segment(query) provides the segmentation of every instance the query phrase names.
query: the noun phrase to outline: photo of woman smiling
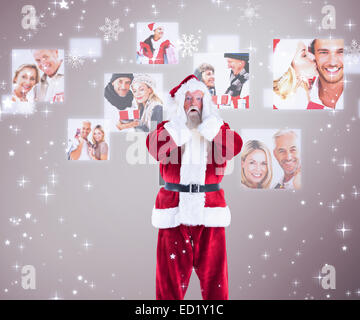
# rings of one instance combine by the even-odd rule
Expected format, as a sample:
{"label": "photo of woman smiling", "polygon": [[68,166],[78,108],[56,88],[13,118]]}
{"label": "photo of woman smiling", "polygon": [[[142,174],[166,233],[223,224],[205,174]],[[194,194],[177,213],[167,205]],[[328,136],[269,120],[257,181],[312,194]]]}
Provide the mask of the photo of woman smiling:
{"label": "photo of woman smiling", "polygon": [[269,149],[261,141],[255,140],[248,140],[244,145],[243,149],[241,153],[241,183],[246,186],[250,188],[259,189],[269,189],[272,180],[273,174],[271,157]]}
{"label": "photo of woman smiling", "polygon": [[161,100],[154,91],[156,87],[155,81],[149,75],[145,74],[135,74],[131,87],[136,103],[140,111],[140,121],[136,121],[138,125],[135,127],[136,131],[140,131],[147,132],[154,128],[157,124],[161,122],[163,118],[163,104]]}
{"label": "photo of woman smiling", "polygon": [[34,98],[32,90],[33,88],[40,80],[39,71],[36,66],[37,65],[31,64],[23,64],[19,66],[15,72],[13,79],[13,84],[14,90],[13,88],[12,102],[33,102]]}

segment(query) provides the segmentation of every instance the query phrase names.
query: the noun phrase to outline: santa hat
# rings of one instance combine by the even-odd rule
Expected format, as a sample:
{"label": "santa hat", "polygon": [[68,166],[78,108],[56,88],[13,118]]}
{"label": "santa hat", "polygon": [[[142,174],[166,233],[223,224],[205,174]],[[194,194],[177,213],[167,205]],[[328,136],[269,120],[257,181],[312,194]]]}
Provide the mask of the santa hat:
{"label": "santa hat", "polygon": [[148,24],[148,27],[150,31],[153,31],[160,27],[163,27],[163,25],[158,23],[154,23],[156,22]]}
{"label": "santa hat", "polygon": [[274,43],[275,47],[273,57],[273,80],[277,80],[285,74],[288,70],[295,56],[299,42],[303,42],[307,46],[311,40],[291,39],[282,39]]}
{"label": "santa hat", "polygon": [[204,83],[198,80],[198,79],[194,74],[188,76],[178,85],[171,90],[168,98],[169,102],[168,106],[169,116],[168,116],[171,121],[174,117],[179,118],[179,117],[186,122],[186,116],[184,108],[185,97],[187,92],[193,92],[199,90],[204,93],[203,100],[202,119],[204,119],[212,115],[213,115],[220,119],[216,105],[212,102],[212,98],[210,94],[208,89]]}

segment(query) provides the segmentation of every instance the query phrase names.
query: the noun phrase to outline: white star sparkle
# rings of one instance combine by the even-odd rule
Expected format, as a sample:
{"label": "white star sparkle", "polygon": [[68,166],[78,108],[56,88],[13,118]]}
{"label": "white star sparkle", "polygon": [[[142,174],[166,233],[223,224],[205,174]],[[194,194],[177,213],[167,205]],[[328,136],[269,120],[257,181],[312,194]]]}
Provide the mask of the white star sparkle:
{"label": "white star sparkle", "polygon": [[84,246],[85,250],[87,250],[93,245],[86,240],[85,241],[83,244],[83,248]]}
{"label": "white star sparkle", "polygon": [[338,165],[339,166],[343,167],[344,171],[345,173],[347,168],[353,166],[351,164],[346,162],[346,160],[345,158],[343,163]]}
{"label": "white star sparkle", "polygon": [[93,186],[89,180],[87,183],[87,184],[84,185],[84,186],[87,190],[88,191],[93,188]]}
{"label": "white star sparkle", "polygon": [[343,221],[342,228],[337,229],[337,231],[342,232],[342,235],[344,239],[344,237],[346,232],[352,231],[350,230],[352,229],[347,229],[345,226],[344,222]]}
{"label": "white star sparkle", "polygon": [[62,0],[59,4],[61,9],[69,9],[68,4],[69,3],[64,0]]}
{"label": "white star sparkle", "polygon": [[26,183],[30,182],[30,180],[26,180],[24,176],[21,178],[22,179],[17,181],[19,186],[24,188]]}
{"label": "white star sparkle", "polygon": [[44,192],[39,194],[39,195],[44,197],[45,201],[46,204],[49,196],[53,196],[56,194],[52,194],[48,192],[48,187],[46,186],[48,185],[44,186],[41,188],[45,191]]}

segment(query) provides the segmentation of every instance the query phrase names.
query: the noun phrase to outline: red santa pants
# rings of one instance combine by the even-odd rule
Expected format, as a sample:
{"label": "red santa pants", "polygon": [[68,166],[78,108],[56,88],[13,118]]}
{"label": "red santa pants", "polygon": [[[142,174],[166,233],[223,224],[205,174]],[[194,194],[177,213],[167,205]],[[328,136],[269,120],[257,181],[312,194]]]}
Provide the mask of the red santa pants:
{"label": "red santa pants", "polygon": [[182,300],[185,295],[193,268],[199,277],[203,300],[228,300],[228,274],[226,250],[225,227],[220,227],[190,226],[181,225],[175,228],[159,229],[157,251],[156,282],[156,300]]}

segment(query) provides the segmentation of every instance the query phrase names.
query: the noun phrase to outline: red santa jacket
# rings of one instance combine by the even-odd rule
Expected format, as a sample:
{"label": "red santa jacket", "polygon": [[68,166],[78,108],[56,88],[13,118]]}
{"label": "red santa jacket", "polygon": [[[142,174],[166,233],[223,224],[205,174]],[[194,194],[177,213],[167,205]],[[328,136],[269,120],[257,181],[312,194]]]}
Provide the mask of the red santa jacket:
{"label": "red santa jacket", "polygon": [[166,51],[166,50],[171,44],[169,40],[165,40],[167,41],[162,42],[157,55],[154,60],[153,53],[150,47],[147,43],[143,42],[140,42],[140,48],[144,55],[145,56],[148,58],[149,58],[149,64],[164,64],[164,58]]}
{"label": "red santa jacket", "polygon": [[[160,172],[165,182],[185,184],[195,183],[203,185],[208,184],[221,183],[227,161],[231,159],[241,151],[243,142],[241,138],[235,131],[231,130],[228,124],[215,117],[210,117],[201,123],[197,129],[189,130],[185,124],[169,121],[160,122],[156,129],[147,135],[146,144],[150,154],[160,163]],[[210,227],[224,227],[230,225],[230,211],[226,203],[223,188],[218,191],[202,193],[193,193],[169,191],[162,187],[158,193],[152,213],[152,225],[158,228],[172,228],[181,224],[190,225],[204,225]]]}

